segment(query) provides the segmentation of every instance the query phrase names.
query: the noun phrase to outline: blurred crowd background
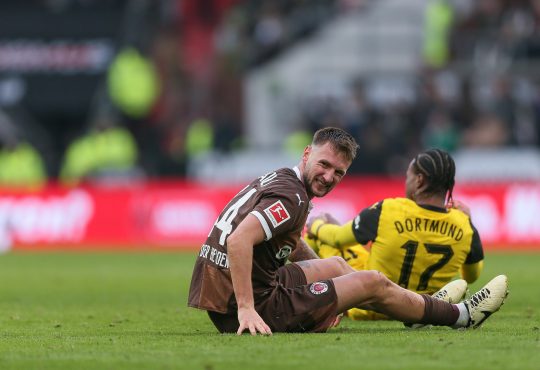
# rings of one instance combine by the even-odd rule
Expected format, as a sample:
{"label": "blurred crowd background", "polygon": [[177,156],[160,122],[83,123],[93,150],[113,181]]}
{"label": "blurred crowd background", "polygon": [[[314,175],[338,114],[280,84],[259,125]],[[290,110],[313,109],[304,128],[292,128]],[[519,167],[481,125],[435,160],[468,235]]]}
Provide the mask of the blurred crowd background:
{"label": "blurred crowd background", "polygon": [[252,160],[272,164],[272,158],[297,158],[315,130],[324,126],[340,126],[354,134],[362,148],[351,170],[353,174],[402,175],[409,160],[417,151],[434,146],[459,154],[472,150],[537,154],[540,144],[540,0],[376,0],[36,0],[32,1],[2,0],[0,9],[0,185],[37,187],[50,180],[73,185],[82,181],[113,179],[120,181],[164,177],[239,179],[238,167],[251,176]]}

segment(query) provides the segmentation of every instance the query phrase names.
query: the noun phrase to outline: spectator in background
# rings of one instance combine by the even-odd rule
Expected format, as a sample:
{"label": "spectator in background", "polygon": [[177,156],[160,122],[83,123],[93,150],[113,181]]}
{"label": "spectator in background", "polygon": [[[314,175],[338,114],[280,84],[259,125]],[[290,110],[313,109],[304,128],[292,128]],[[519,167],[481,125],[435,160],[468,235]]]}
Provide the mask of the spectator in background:
{"label": "spectator in background", "polygon": [[472,10],[461,19],[454,30],[453,41],[454,52],[461,58],[472,60],[473,56],[481,54],[487,55],[486,51],[496,48],[503,17],[503,13],[504,7],[501,0],[481,0],[477,1],[472,1]]}
{"label": "spectator in background", "polygon": [[[161,133],[158,126],[153,123],[153,114],[157,109],[160,93],[165,89],[161,86],[167,82],[168,87],[178,81],[173,76],[168,75],[161,79],[155,61],[139,48],[130,46],[122,48],[114,59],[109,68],[107,76],[107,93],[101,108],[111,112],[116,116],[114,120],[128,128],[125,135],[133,136],[137,147],[139,164],[148,175],[158,175],[163,167],[161,163],[165,162],[164,150],[161,145]],[[155,42],[163,52],[163,46],[168,46],[164,33],[159,33]],[[98,126],[107,126],[108,124],[98,122]],[[98,114],[97,115],[109,115],[112,113]]]}
{"label": "spectator in background", "polygon": [[0,152],[0,186],[30,190],[36,190],[40,188],[45,184],[47,179],[43,162],[40,153],[29,143],[13,138],[3,140]]}
{"label": "spectator in background", "polygon": [[462,144],[464,147],[487,148],[494,148],[506,146],[510,143],[510,133],[505,122],[499,117],[490,113],[480,115],[473,121],[472,125],[464,130],[462,138]]}
{"label": "spectator in background", "polygon": [[213,115],[214,137],[214,150],[223,153],[229,153],[240,149],[244,144],[239,132],[239,125],[238,120],[234,118],[234,114],[222,104],[217,103],[215,106]]}
{"label": "spectator in background", "polygon": [[214,131],[212,123],[209,119],[203,118],[197,118],[192,121],[187,130],[185,148],[187,156],[193,158],[210,153],[214,147]]}
{"label": "spectator in background", "polygon": [[[490,88],[492,94],[489,105],[489,109],[506,123],[509,129],[515,124],[517,116],[517,103],[513,91],[513,81],[507,76],[499,76],[492,81]],[[516,141],[512,140],[513,144]]]}
{"label": "spectator in background", "polygon": [[287,154],[294,158],[300,155],[303,151],[311,142],[312,135],[310,131],[301,129],[299,129],[290,133],[286,138],[283,144],[283,148]]}
{"label": "spectator in background", "polygon": [[[352,164],[350,172],[362,174],[402,174],[409,156],[430,145],[458,151],[462,146],[491,142],[490,146],[497,145],[531,146],[540,144],[539,82],[529,61],[540,55],[540,0],[507,1],[503,0],[434,0],[425,3],[424,36],[417,75],[408,74],[404,85],[397,89],[392,83],[378,102],[377,80],[404,80],[402,72],[378,74],[359,72],[358,82],[351,86],[339,86],[339,93],[332,93],[333,85],[324,85],[319,89],[305,89],[306,94],[321,94],[299,108],[303,125],[311,133],[327,125],[343,127],[357,139],[365,153]],[[339,11],[349,13],[356,3],[368,8],[372,2],[318,0],[312,1],[248,1],[148,2],[146,16],[152,20],[142,26],[132,42],[137,48],[121,48],[110,65],[107,76],[107,90],[110,100],[123,115],[120,120],[135,138],[140,156],[139,163],[150,176],[184,176],[193,146],[190,124],[204,111],[213,132],[212,144],[205,149],[226,153],[242,146],[244,129],[249,123],[243,122],[243,82],[246,74],[268,61],[321,26]],[[30,136],[26,137],[40,149],[52,177],[58,173],[59,159],[69,141],[82,129],[68,117],[58,121],[55,116],[42,124],[55,140],[48,146]],[[478,112],[490,112],[503,122],[510,136],[506,139],[487,138],[475,128]],[[61,2],[60,11],[72,7],[71,2]],[[85,1],[81,9],[91,10],[93,2]],[[160,12],[150,11],[153,6],[162,7]],[[37,138],[36,130],[26,128]],[[277,95],[283,93],[277,89],[271,92]]]}
{"label": "spectator in background", "polygon": [[362,149],[363,155],[356,159],[350,167],[358,173],[373,174],[385,174],[387,167],[387,160],[389,155],[388,146],[384,133],[378,121],[376,121],[364,124],[358,134],[359,145]]}
{"label": "spectator in background", "polygon": [[531,0],[531,12],[527,14],[531,14],[531,25],[530,32],[525,38],[526,52],[526,56],[530,58],[540,58],[540,0]]}
{"label": "spectator in background", "polygon": [[361,80],[353,82],[350,88],[350,93],[346,99],[343,109],[344,121],[344,128],[356,138],[361,140],[361,132],[365,126],[374,120],[374,110],[367,100],[365,88],[365,82]]}
{"label": "spectator in background", "polygon": [[501,75],[495,77],[489,85],[490,96],[487,105],[487,109],[499,118],[504,123],[509,134],[508,144],[514,146],[521,146],[534,145],[537,141],[538,133],[534,121],[533,104],[535,92],[529,79],[520,78],[507,75]]}
{"label": "spectator in background", "polygon": [[118,108],[122,112],[129,117],[136,118],[142,118],[147,117],[156,100],[159,89],[159,81],[153,64],[135,48],[131,47],[127,47],[119,52],[110,66],[108,73],[108,91],[112,101]]}
{"label": "spectator in background", "polygon": [[119,180],[131,179],[142,176],[137,164],[138,150],[134,139],[129,131],[124,127],[112,121],[110,117],[103,117],[94,123],[88,132],[71,143],[66,152],[60,176],[63,183],[74,185],[86,180],[103,180],[112,179]]}
{"label": "spectator in background", "polygon": [[446,66],[450,57],[450,35],[452,23],[454,18],[453,9],[446,0],[435,0],[428,3],[425,14],[424,36],[423,53],[424,63],[431,68],[438,68]]}
{"label": "spectator in background", "polygon": [[[182,63],[178,27],[171,25],[165,25],[158,30],[151,48],[151,58],[155,66],[159,83],[159,92],[145,127],[137,137],[142,152],[153,157],[156,162],[154,166],[155,172],[163,176],[185,174],[185,134],[187,126],[191,100],[190,93],[192,82]],[[144,147],[148,144],[146,131],[151,131],[155,133],[155,147],[143,151]]]}
{"label": "spectator in background", "polygon": [[460,133],[456,124],[452,119],[446,110],[438,108],[434,108],[428,116],[426,125],[422,133],[422,143],[424,147],[437,147],[451,152],[457,148],[459,144]]}
{"label": "spectator in background", "polygon": [[45,166],[40,153],[28,142],[21,138],[19,138],[14,125],[6,114],[0,111],[0,187],[5,187],[26,190],[36,190],[42,187],[47,181]]}
{"label": "spectator in background", "polygon": [[263,2],[254,27],[253,38],[255,44],[253,50],[255,53],[254,59],[259,62],[265,61],[273,56],[283,45],[285,41],[286,31],[284,23],[284,16],[281,11],[277,2],[265,0]]}

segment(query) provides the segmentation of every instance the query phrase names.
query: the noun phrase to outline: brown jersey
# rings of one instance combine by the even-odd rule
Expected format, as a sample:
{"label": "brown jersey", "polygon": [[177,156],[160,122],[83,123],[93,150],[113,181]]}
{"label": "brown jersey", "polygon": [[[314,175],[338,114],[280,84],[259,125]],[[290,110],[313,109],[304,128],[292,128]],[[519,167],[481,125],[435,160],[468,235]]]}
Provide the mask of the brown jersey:
{"label": "brown jersey", "polygon": [[305,188],[300,178],[299,169],[283,168],[260,177],[239,192],[226,206],[215,223],[200,251],[193,272],[188,301],[188,306],[221,313],[231,313],[237,310],[227,256],[227,238],[247,215],[251,214],[258,218],[266,236],[263,242],[253,247],[252,280],[255,305],[263,301],[271,292],[277,284],[276,271],[284,265],[290,253],[295,249],[308,215],[310,204]]}

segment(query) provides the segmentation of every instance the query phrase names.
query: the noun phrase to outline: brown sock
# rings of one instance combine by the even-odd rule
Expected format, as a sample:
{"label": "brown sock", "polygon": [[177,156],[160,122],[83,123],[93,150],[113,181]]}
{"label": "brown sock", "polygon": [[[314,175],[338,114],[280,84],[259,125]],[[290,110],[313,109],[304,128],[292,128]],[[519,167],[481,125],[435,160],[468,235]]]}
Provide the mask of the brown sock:
{"label": "brown sock", "polygon": [[439,326],[450,326],[456,323],[459,316],[459,310],[457,306],[432,297],[426,294],[421,294],[425,302],[425,309],[424,314],[420,322],[422,324],[429,324]]}

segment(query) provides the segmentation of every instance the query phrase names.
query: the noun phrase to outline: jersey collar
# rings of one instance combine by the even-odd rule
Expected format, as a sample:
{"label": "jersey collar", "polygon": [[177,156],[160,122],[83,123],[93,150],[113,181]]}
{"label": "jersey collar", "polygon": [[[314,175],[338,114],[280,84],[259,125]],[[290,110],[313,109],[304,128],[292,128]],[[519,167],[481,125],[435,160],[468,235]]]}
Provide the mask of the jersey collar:
{"label": "jersey collar", "polygon": [[419,207],[432,211],[443,213],[447,213],[448,212],[446,208],[439,207],[431,205],[422,204],[418,204]]}
{"label": "jersey collar", "polygon": [[[296,174],[297,178],[303,183],[303,181],[300,174],[300,170],[299,170],[298,166],[294,166],[292,169]],[[308,212],[310,212],[313,208],[314,206],[311,200],[310,199],[308,206]]]}
{"label": "jersey collar", "polygon": [[299,168],[296,166],[295,166],[292,168],[293,170],[296,174],[297,178],[301,181],[302,181],[302,178],[301,177]]}

